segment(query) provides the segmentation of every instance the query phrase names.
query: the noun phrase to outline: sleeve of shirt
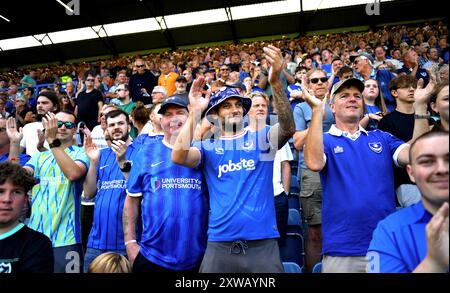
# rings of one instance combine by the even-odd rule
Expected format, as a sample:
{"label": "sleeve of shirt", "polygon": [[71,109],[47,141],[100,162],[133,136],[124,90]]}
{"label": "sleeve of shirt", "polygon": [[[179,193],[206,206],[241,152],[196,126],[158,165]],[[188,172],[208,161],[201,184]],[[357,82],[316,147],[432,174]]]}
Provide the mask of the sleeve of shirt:
{"label": "sleeve of shirt", "polygon": [[39,168],[39,164],[38,164],[41,153],[36,153],[36,154],[32,156],[24,166],[27,166],[33,169],[34,170],[34,174],[35,178],[39,179],[39,171],[38,173]]}
{"label": "sleeve of shirt", "polygon": [[280,151],[280,160],[281,162],[286,161],[292,161],[293,159],[293,155],[289,145],[289,143],[286,143]]}
{"label": "sleeve of shirt", "polygon": [[400,151],[407,146],[409,145],[404,142],[393,135],[389,133],[385,132],[383,132],[386,141],[389,147],[389,150],[392,156],[394,162],[399,168],[398,158]]}
{"label": "sleeve of shirt", "polygon": [[306,129],[307,128],[307,124],[305,119],[304,116],[304,112],[300,105],[302,104],[297,104],[294,109],[294,113],[293,113],[296,130],[297,131],[301,131]]}
{"label": "sleeve of shirt", "polygon": [[20,154],[19,157],[19,162],[21,166],[23,166],[29,161],[31,157],[29,155],[25,154]]}
{"label": "sleeve of shirt", "polygon": [[[129,174],[129,177],[126,184],[126,191],[128,196],[135,197],[141,197],[142,195],[142,161],[144,160],[134,159],[133,157],[132,162],[133,162],[131,170]],[[136,153],[135,159],[136,158],[143,157],[145,148]]]}
{"label": "sleeve of shirt", "polygon": [[399,248],[395,243],[395,239],[384,224],[383,222],[380,222],[375,230],[374,229],[372,240],[369,247],[367,256],[368,258],[368,273],[408,273],[407,269],[404,263],[400,257]]}
{"label": "sleeve of shirt", "polygon": [[193,141],[192,146],[200,151],[200,159],[199,164],[195,167],[197,168],[201,165],[204,159],[204,155],[203,142],[201,141]]}
{"label": "sleeve of shirt", "polygon": [[79,148],[79,149],[75,155],[76,156],[72,159],[76,162],[80,162],[85,165],[86,169],[86,174],[89,169],[90,163],[90,161],[88,157],[83,148]]}

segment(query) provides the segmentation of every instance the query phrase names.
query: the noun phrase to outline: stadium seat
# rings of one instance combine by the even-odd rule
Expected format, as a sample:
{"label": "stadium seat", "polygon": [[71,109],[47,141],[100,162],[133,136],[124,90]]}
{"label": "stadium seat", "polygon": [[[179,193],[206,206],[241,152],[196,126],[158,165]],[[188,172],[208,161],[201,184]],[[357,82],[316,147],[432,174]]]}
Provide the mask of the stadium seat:
{"label": "stadium seat", "polygon": [[290,193],[297,194],[297,196],[300,192],[300,188],[298,180],[298,177],[295,175],[291,175],[290,189]]}
{"label": "stadium seat", "polygon": [[296,209],[289,209],[289,214],[287,230],[286,237],[286,245],[280,249],[281,258],[283,262],[293,262],[297,264],[301,269],[304,265],[304,259],[305,255],[304,246],[305,241],[304,240],[303,231],[301,221],[300,211]]}
{"label": "stadium seat", "polygon": [[283,262],[284,273],[302,273],[302,271],[299,265],[293,262]]}
{"label": "stadium seat", "polygon": [[319,262],[317,263],[316,263],[312,269],[312,273],[322,273],[322,264],[323,263]]}
{"label": "stadium seat", "polygon": [[288,203],[289,209],[295,209],[300,210],[300,202],[299,195],[295,193],[290,193],[288,197]]}

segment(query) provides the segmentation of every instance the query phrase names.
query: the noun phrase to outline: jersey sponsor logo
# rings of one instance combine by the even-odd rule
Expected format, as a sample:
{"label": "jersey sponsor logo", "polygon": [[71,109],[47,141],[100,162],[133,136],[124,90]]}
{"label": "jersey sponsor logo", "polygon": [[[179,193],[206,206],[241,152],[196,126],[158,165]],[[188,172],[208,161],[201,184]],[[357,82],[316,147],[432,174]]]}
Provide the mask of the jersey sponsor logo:
{"label": "jersey sponsor logo", "polygon": [[152,168],[157,166],[165,162],[166,161],[162,161],[157,163],[152,163],[151,166]]}
{"label": "jersey sponsor logo", "polygon": [[188,189],[201,190],[202,188],[202,181],[201,179],[191,178],[159,178],[155,177],[151,179],[151,187],[155,193],[158,189]]}
{"label": "jersey sponsor logo", "polygon": [[151,182],[151,187],[153,191],[154,191],[158,190],[161,186],[161,182],[159,181],[157,177],[152,177]]}
{"label": "jersey sponsor logo", "polygon": [[339,146],[336,146],[334,149],[334,153],[336,154],[343,153],[344,151],[343,147]]}
{"label": "jersey sponsor logo", "polygon": [[379,142],[371,142],[373,143],[368,143],[370,149],[374,152],[378,154],[382,152],[382,144]]}
{"label": "jersey sponsor logo", "polygon": [[230,159],[227,164],[219,165],[219,171],[218,178],[221,178],[223,174],[230,172],[233,172],[240,171],[243,169],[247,170],[245,171],[250,171],[255,170],[255,164],[254,160],[251,160],[241,159],[241,161],[237,163],[233,163]]}

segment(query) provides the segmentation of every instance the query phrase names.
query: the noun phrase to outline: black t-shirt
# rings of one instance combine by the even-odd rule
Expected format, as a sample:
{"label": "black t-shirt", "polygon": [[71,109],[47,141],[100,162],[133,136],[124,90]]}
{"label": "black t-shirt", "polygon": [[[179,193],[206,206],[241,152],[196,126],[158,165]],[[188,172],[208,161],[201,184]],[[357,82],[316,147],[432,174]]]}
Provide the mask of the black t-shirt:
{"label": "black t-shirt", "polygon": [[94,89],[88,93],[85,91],[80,93],[75,101],[78,107],[78,120],[85,122],[87,126],[91,131],[98,123],[98,113],[99,111],[98,102],[103,102],[103,97],[100,91]]}
{"label": "black t-shirt", "polygon": [[[407,142],[412,139],[414,130],[415,121],[414,114],[404,114],[395,110],[381,119],[378,125],[378,129],[387,132],[404,141]],[[414,184],[409,178],[405,168],[400,168],[395,165],[394,172],[394,176],[395,188],[402,184]]]}
{"label": "black t-shirt", "polygon": [[0,234],[0,273],[53,273],[54,264],[52,244],[48,237],[41,233],[33,230],[24,225],[17,232],[2,239]]}

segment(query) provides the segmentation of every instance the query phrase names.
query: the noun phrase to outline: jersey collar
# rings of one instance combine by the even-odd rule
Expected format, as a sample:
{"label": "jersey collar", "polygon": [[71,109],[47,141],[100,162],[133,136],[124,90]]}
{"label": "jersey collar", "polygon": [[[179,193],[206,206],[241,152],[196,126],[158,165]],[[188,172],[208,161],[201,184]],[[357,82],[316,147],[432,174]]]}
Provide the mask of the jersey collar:
{"label": "jersey collar", "polygon": [[335,124],[333,124],[328,132],[330,134],[337,137],[342,136],[349,138],[355,141],[362,133],[368,135],[368,133],[360,124],[358,130],[355,134],[351,135],[350,133],[344,131],[337,128]]}

